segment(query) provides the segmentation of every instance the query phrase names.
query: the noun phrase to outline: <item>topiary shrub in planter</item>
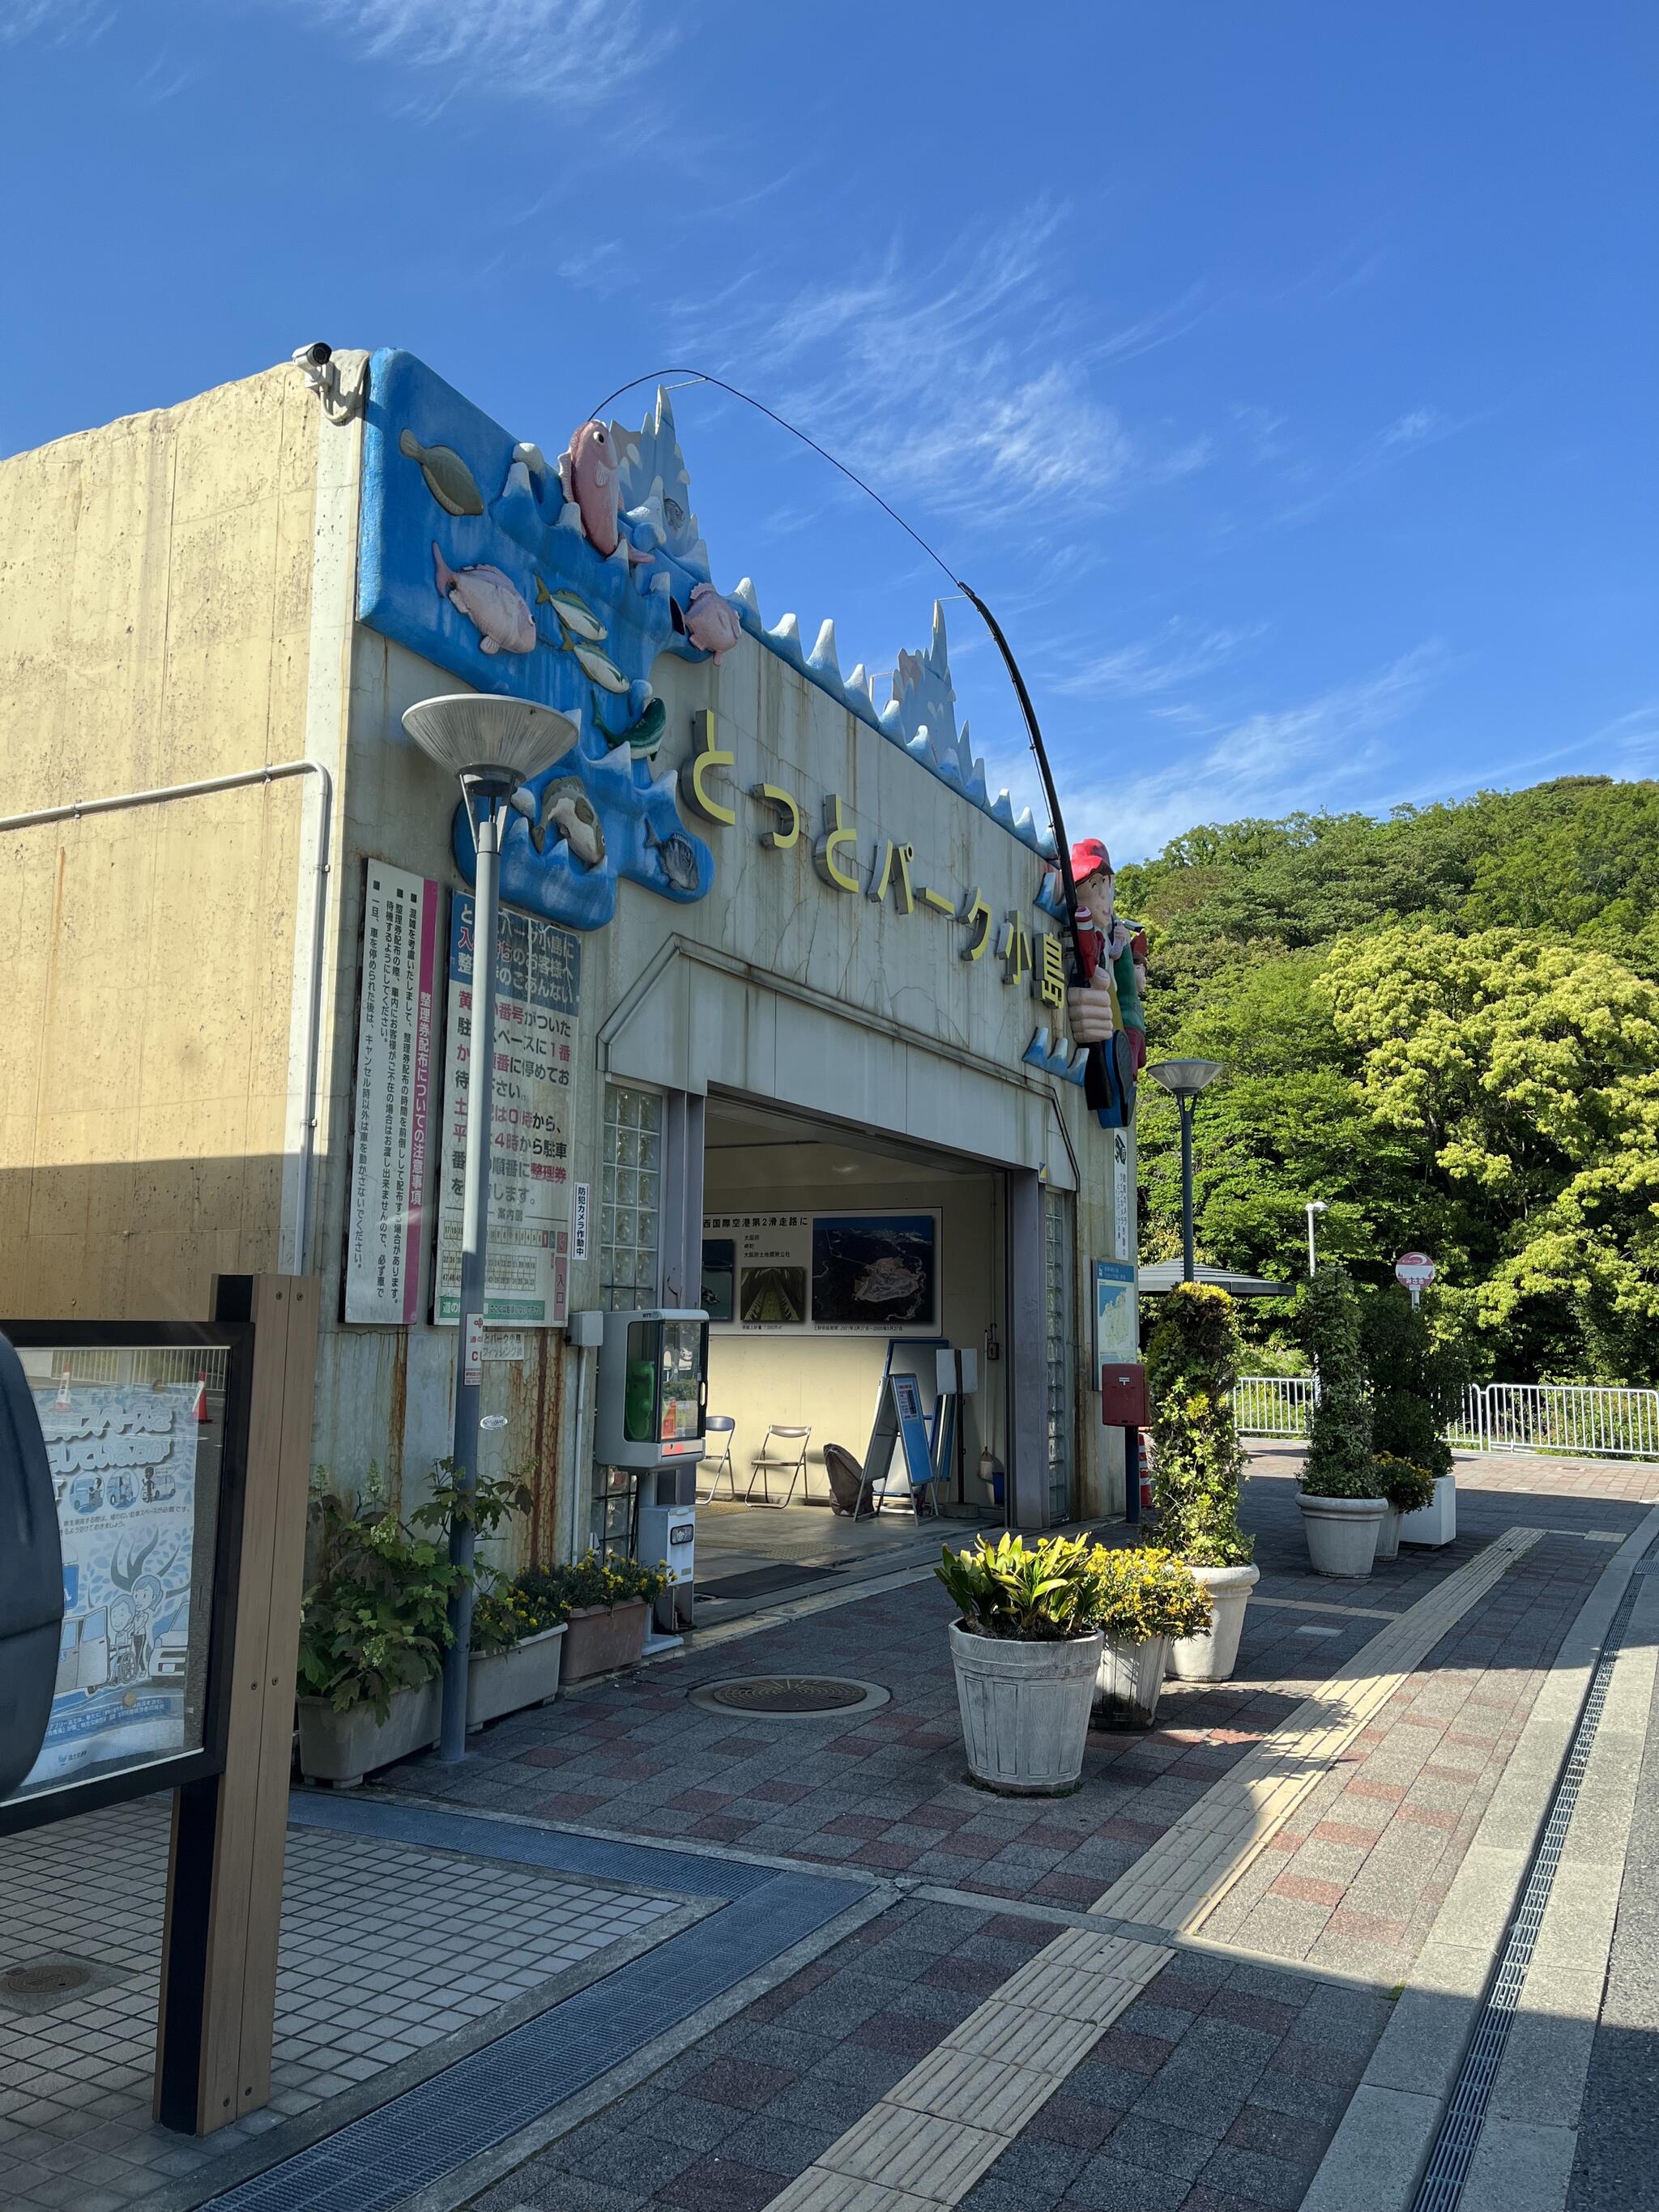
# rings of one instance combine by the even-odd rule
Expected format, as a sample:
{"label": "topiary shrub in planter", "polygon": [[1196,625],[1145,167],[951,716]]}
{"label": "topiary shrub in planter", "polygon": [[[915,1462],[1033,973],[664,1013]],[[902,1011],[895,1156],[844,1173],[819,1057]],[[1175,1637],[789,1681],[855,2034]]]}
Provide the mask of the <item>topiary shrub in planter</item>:
{"label": "topiary shrub in planter", "polygon": [[1007,1532],[994,1545],[982,1539],[958,1553],[945,1548],[936,1571],[962,1616],[949,1631],[963,1733],[971,1778],[988,1789],[1012,1795],[1059,1795],[1075,1789],[1079,1780],[1103,1638],[1097,1626],[1101,1549],[1085,1540],[1048,1536],[1031,1545]]}
{"label": "topiary shrub in planter", "polygon": [[1299,1306],[1304,1336],[1316,1372],[1317,1393],[1310,1419],[1310,1446],[1299,1486],[1299,1501],[1313,1571],[1351,1580],[1370,1576],[1386,1505],[1376,1486],[1370,1401],[1362,1353],[1359,1302],[1353,1285],[1341,1267],[1328,1263],[1304,1286]]}
{"label": "topiary shrub in planter", "polygon": [[1254,1540],[1238,1527],[1239,1486],[1246,1478],[1246,1458],[1237,1431],[1231,1396],[1237,1377],[1240,1348],[1233,1299],[1216,1286],[1182,1283],[1167,1295],[1146,1351],[1148,1388],[1152,1401],[1153,1488],[1160,1546],[1188,1565],[1212,1599],[1210,1623],[1200,1634],[1176,1638],[1170,1651],[1170,1670],[1182,1680],[1224,1680],[1234,1671],[1248,1596],[1260,1577],[1252,1562]]}
{"label": "topiary shrub in planter", "polygon": [[637,1664],[643,1654],[650,1606],[668,1586],[666,1571],[627,1558],[607,1562],[592,1549],[580,1560],[520,1575],[516,1588],[533,1604],[567,1624],[562,1673],[567,1682],[584,1680]]}
{"label": "topiary shrub in planter", "polygon": [[1390,1453],[1378,1452],[1374,1459],[1375,1485],[1385,1501],[1385,1510],[1374,1556],[1382,1561],[1397,1558],[1403,1516],[1429,1507],[1433,1500],[1436,1478],[1426,1470]]}
{"label": "topiary shrub in planter", "polygon": [[[1434,1546],[1449,1542],[1456,1534],[1453,1453],[1443,1432],[1456,1420],[1469,1368],[1465,1347],[1457,1334],[1437,1342],[1431,1323],[1432,1301],[1413,1309],[1407,1293],[1398,1285],[1387,1285],[1366,1301],[1363,1328],[1364,1352],[1372,1390],[1374,1442],[1379,1454],[1392,1455],[1425,1470],[1435,1484],[1429,1499],[1404,1516],[1395,1533],[1395,1551],[1400,1540]],[[1378,1557],[1394,1556],[1380,1547]]]}
{"label": "topiary shrub in planter", "polygon": [[1149,1728],[1153,1724],[1172,1641],[1200,1635],[1212,1623],[1212,1600],[1191,1568],[1165,1549],[1138,1547],[1116,1549],[1097,1547],[1095,1599],[1103,1641],[1092,1704],[1095,1724],[1112,1728]]}

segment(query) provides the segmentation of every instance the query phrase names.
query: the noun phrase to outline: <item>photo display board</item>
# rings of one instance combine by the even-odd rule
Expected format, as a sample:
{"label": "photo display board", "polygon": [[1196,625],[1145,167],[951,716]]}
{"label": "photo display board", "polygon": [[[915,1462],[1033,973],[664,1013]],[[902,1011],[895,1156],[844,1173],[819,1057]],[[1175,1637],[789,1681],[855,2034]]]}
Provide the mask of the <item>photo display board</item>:
{"label": "photo display board", "polygon": [[940,1213],[937,1211],[872,1210],[858,1212],[721,1213],[704,1217],[701,1302],[714,1329],[727,1333],[893,1334],[896,1332],[938,1334],[940,1297]]}
{"label": "photo display board", "polygon": [[408,1325],[419,1318],[420,1260],[429,1231],[426,1197],[434,1031],[438,1008],[441,885],[371,860],[365,862],[362,948],[343,1316],[348,1322]]}
{"label": "photo display board", "polygon": [[64,1610],[51,1718],[40,1757],[9,1803],[199,1752],[204,1746],[226,1353],[215,1346],[200,1353],[152,1348],[70,1351],[34,1347],[21,1352],[47,1449],[63,1553]]}
{"label": "photo display board", "polygon": [[1094,1264],[1094,1352],[1091,1388],[1100,1389],[1101,1370],[1103,1364],[1136,1362],[1139,1358],[1137,1272],[1132,1262],[1097,1261]]}
{"label": "photo display board", "polygon": [[[579,1011],[581,947],[574,933],[505,907],[499,910],[485,1321],[516,1328],[563,1327],[567,1316],[572,1191],[570,1164],[570,1086]],[[469,1104],[472,1021],[474,902],[459,894],[452,900],[443,1135],[434,1322],[454,1324],[459,1319],[466,1122]]]}

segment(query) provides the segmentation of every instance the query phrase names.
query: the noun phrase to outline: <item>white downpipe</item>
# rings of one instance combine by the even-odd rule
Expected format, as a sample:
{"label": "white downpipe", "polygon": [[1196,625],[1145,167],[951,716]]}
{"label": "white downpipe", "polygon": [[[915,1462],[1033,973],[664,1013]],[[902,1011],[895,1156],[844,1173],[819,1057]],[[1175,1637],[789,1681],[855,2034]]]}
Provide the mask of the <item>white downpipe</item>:
{"label": "white downpipe", "polygon": [[16,831],[264,785],[301,775],[316,776],[318,800],[314,823],[312,903],[309,934],[300,983],[305,1008],[301,1124],[295,1152],[296,1234],[294,1268],[301,1273],[307,1248],[314,1142],[319,1115],[318,1089],[326,901],[331,838],[332,778],[322,762],[304,758],[166,787],[83,800],[0,817],[0,832]]}

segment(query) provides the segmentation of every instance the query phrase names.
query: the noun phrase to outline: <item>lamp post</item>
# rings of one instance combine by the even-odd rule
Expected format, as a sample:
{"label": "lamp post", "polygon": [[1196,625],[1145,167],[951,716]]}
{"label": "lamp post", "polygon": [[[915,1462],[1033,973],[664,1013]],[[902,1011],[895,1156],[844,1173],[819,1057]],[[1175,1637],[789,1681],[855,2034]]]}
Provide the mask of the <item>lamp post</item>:
{"label": "lamp post", "polygon": [[1309,1201],[1306,1206],[1308,1258],[1310,1280],[1316,1273],[1316,1255],[1315,1216],[1328,1210],[1327,1202],[1321,1200]]}
{"label": "lamp post", "polygon": [[[544,772],[574,745],[580,726],[567,714],[520,699],[462,694],[436,696],[407,708],[401,720],[410,738],[459,780],[477,851],[471,1027],[468,1054],[461,1267],[453,1451],[455,1487],[463,1495],[476,1489],[488,1230],[496,957],[497,875],[502,813],[525,781]],[[448,1557],[465,1573],[449,1606],[450,1644],[445,1655],[439,1758],[452,1764],[465,1758],[476,1529],[470,1508],[461,1506],[452,1517]]]}
{"label": "lamp post", "polygon": [[1176,1097],[1180,1115],[1182,1154],[1183,1280],[1189,1283],[1194,1279],[1194,1186],[1192,1150],[1192,1118],[1196,1097],[1224,1072],[1222,1064],[1200,1059],[1182,1059],[1149,1065],[1146,1072]]}

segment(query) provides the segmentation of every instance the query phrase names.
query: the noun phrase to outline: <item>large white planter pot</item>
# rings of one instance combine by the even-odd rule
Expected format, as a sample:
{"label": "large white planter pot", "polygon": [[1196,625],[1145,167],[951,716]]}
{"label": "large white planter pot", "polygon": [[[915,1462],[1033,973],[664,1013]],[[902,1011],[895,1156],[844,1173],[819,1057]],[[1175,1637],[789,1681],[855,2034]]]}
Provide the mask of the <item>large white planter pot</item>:
{"label": "large white planter pot", "polygon": [[1451,1543],[1456,1536],[1456,1504],[1455,1476],[1450,1474],[1436,1478],[1434,1497],[1429,1505],[1402,1516],[1400,1532],[1401,1541],[1412,1545],[1438,1547]]}
{"label": "large white planter pot", "polygon": [[1168,1664],[1171,1638],[1164,1635],[1132,1643],[1106,1635],[1097,1673],[1091,1717],[1096,1725],[1115,1729],[1148,1729],[1154,1724],[1158,1699]]}
{"label": "large white planter pot", "polygon": [[467,1724],[470,1731],[505,1714],[551,1701],[557,1691],[566,1627],[562,1622],[501,1652],[472,1655],[469,1668]]}
{"label": "large white planter pot", "polygon": [[1385,1510],[1379,1528],[1374,1559],[1385,1561],[1395,1559],[1398,1555],[1403,1516],[1401,1510],[1385,1502]]}
{"label": "large white planter pot", "polygon": [[949,1632],[964,1745],[971,1776],[988,1788],[1011,1795],[1055,1795],[1075,1788],[1080,1777],[1103,1638],[1099,1633],[1059,1642],[1029,1642],[976,1635],[956,1622]]}
{"label": "large white planter pot", "polygon": [[1387,1503],[1381,1498],[1359,1499],[1298,1495],[1309,1548],[1310,1565],[1316,1573],[1346,1579],[1361,1579],[1370,1577]]}
{"label": "large white planter pot", "polygon": [[327,1699],[301,1696],[297,1702],[301,1770],[306,1780],[330,1782],[337,1787],[355,1787],[369,1773],[438,1741],[441,1684],[435,1680],[392,1692],[386,1721],[379,1722],[368,1705],[337,1711]]}
{"label": "large white planter pot", "polygon": [[1170,1647],[1169,1672],[1178,1680],[1208,1682],[1230,1680],[1234,1670],[1249,1594],[1260,1578],[1260,1571],[1252,1564],[1226,1566],[1191,1565],[1191,1571],[1210,1595],[1212,1609],[1211,1626],[1200,1634],[1174,1640]]}

